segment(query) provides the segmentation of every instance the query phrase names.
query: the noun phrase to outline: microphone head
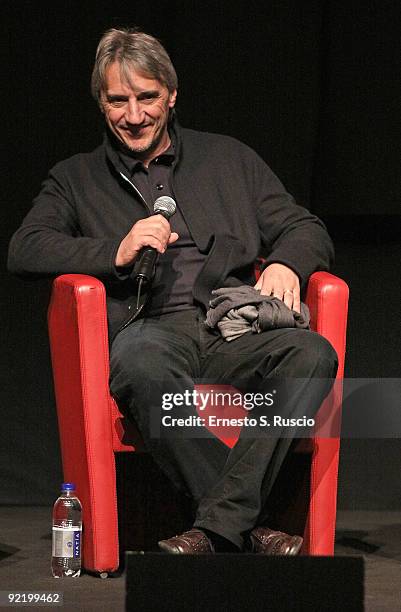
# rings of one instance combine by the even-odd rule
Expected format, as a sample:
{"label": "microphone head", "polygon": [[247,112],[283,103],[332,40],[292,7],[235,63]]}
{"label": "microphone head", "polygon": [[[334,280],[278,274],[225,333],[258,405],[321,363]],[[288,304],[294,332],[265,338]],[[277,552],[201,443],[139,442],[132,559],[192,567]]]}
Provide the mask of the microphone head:
{"label": "microphone head", "polygon": [[166,196],[160,196],[155,200],[154,205],[154,214],[161,214],[167,219],[171,217],[175,213],[176,209],[176,203],[172,197]]}

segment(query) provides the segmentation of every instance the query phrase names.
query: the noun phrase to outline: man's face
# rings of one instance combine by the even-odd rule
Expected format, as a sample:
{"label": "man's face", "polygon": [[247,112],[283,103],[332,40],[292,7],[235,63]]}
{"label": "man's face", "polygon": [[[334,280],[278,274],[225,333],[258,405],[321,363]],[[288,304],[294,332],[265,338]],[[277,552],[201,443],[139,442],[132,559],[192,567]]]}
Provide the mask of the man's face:
{"label": "man's face", "polygon": [[174,107],[177,94],[176,90],[170,94],[167,88],[158,81],[142,75],[133,69],[130,74],[130,84],[122,78],[119,62],[113,62],[106,71],[106,78],[105,89],[101,95],[101,103],[107,124],[116,137],[141,159],[146,165],[168,147],[170,141],[167,129],[169,110]]}

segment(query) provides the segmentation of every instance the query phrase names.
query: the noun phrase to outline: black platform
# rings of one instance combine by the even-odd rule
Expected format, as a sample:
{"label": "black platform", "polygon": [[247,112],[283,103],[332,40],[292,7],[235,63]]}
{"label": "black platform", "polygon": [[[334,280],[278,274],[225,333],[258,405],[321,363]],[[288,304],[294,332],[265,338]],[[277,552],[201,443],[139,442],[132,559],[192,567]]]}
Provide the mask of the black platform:
{"label": "black platform", "polygon": [[218,610],[234,612],[247,610],[277,612],[298,611],[312,612],[350,610],[354,612],[363,611],[364,591],[364,560],[360,557],[271,557],[249,554],[179,555],[159,553],[126,552],[126,610],[140,612],[178,612]]}

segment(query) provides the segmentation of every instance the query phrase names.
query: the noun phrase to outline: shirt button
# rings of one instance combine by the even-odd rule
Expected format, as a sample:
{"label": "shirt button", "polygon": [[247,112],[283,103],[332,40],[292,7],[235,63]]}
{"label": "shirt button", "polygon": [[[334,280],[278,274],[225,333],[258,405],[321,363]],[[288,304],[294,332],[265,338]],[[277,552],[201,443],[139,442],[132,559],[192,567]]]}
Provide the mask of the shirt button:
{"label": "shirt button", "polygon": [[164,185],[160,183],[156,185],[156,189],[160,191],[160,190],[164,189]]}

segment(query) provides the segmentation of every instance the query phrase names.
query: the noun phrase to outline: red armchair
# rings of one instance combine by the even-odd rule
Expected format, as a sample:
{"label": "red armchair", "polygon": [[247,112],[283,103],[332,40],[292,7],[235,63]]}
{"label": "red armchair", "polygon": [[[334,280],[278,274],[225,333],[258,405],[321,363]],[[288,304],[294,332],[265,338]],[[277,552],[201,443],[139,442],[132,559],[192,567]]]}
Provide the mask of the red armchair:
{"label": "red armchair", "polygon": [[[49,333],[64,476],[64,480],[75,482],[83,507],[84,536],[83,541],[83,565],[88,570],[106,575],[118,568],[119,558],[118,524],[115,461],[115,452],[136,451],[138,447],[132,433],[125,429],[123,417],[110,394],[108,385],[109,359],[105,297],[105,289],[100,281],[90,276],[70,274],[55,278],[48,314]],[[310,455],[310,465],[307,484],[303,491],[306,519],[303,523],[304,537],[303,554],[332,555],[334,550],[338,464],[339,456],[339,438],[319,431],[318,437],[297,441],[294,454],[301,453]],[[318,271],[309,279],[306,300],[311,312],[311,327],[328,339],[336,350],[339,358],[338,380],[343,378],[348,298],[348,288],[344,281],[328,273]],[[319,412],[338,419],[341,402],[341,385],[337,384]]]}

